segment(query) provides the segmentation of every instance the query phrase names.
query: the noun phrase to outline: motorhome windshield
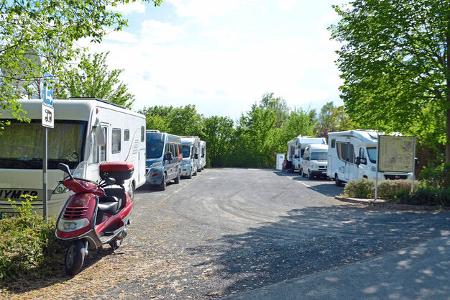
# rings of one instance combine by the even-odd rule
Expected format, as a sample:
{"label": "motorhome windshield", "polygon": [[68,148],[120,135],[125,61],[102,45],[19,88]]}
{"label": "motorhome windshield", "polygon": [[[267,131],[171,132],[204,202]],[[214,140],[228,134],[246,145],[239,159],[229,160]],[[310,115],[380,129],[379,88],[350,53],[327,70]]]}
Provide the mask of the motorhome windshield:
{"label": "motorhome windshield", "polygon": [[189,158],[190,156],[190,152],[191,146],[189,145],[182,145],[182,150],[183,158]]}
{"label": "motorhome windshield", "polygon": [[146,148],[146,157],[147,159],[151,159],[160,158],[162,155],[164,144],[163,135],[159,133],[147,133]]}
{"label": "motorhome windshield", "polygon": [[327,152],[323,152],[323,151],[321,152],[311,152],[311,160],[326,161],[327,159]]}
{"label": "motorhome windshield", "polygon": [[367,147],[367,151],[369,159],[371,163],[376,163],[377,161],[377,148],[375,147]]}
{"label": "motorhome windshield", "polygon": [[[0,168],[13,169],[42,169],[44,131],[40,120],[32,120],[31,123],[27,123],[12,121],[0,134]],[[48,130],[48,169],[57,169],[58,163],[65,163],[72,169],[76,167],[83,158],[84,144],[86,133],[87,122],[77,121],[60,121],[56,120],[54,128]]]}

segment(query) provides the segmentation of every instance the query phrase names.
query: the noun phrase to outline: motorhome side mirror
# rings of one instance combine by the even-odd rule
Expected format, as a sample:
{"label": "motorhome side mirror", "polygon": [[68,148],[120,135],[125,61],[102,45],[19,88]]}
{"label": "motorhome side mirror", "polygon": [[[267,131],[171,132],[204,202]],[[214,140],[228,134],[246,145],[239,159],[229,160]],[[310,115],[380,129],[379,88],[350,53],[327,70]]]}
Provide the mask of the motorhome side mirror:
{"label": "motorhome side mirror", "polygon": [[198,159],[199,158],[198,154],[195,154],[194,157],[194,159]]}
{"label": "motorhome side mirror", "polygon": [[171,161],[173,158],[172,153],[169,152],[165,154],[164,159],[164,160]]}
{"label": "motorhome side mirror", "polygon": [[294,158],[298,159],[300,157],[297,155],[295,155]]}
{"label": "motorhome side mirror", "polygon": [[356,165],[360,165],[361,163],[361,158],[360,157],[356,157],[355,163]]}

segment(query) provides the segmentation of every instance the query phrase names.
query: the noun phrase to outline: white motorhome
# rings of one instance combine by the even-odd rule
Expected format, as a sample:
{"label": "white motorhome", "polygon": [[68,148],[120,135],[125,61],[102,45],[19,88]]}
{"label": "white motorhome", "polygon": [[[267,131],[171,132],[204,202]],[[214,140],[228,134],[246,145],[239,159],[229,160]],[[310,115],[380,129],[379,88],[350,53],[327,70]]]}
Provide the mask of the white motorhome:
{"label": "white motorhome", "polygon": [[181,176],[185,177],[190,178],[197,175],[199,166],[199,157],[200,139],[195,136],[184,136],[186,137],[181,137],[182,151],[183,158],[182,162],[181,171]]}
{"label": "white motorhome", "polygon": [[294,171],[300,171],[302,162],[302,158],[306,147],[311,144],[321,144],[326,145],[327,143],[325,138],[309,137],[300,135],[288,142],[288,151],[286,160],[292,164]]}
{"label": "white motorhome", "polygon": [[[57,216],[68,197],[67,189],[58,183],[64,176],[63,172],[57,169],[58,163],[64,163],[76,172],[75,176],[95,181],[100,180],[98,166],[101,161],[126,161],[134,164],[135,170],[131,179],[126,183],[126,187],[129,192],[133,193],[135,189],[145,184],[145,116],[100,100],[84,99],[54,100],[55,117],[54,128],[48,130],[48,180],[47,184],[49,197],[48,212],[50,216]],[[0,112],[2,121],[7,120],[11,122],[0,134],[0,211],[7,212],[11,209],[7,199],[19,200],[21,194],[27,194],[38,197],[37,201],[32,204],[36,211],[42,211],[42,179],[43,135],[44,131],[41,125],[41,100],[21,100],[20,102],[31,123],[18,122],[14,119],[10,112],[5,110]]]}
{"label": "white motorhome", "polygon": [[304,153],[300,170],[300,173],[303,177],[307,177],[308,179],[312,179],[316,177],[326,177],[327,173],[328,145],[318,144],[311,144],[306,147]]}
{"label": "white motorhome", "polygon": [[206,166],[206,142],[201,140],[199,146],[200,144],[200,148],[199,153],[200,154],[199,159],[199,171],[203,170]]}
{"label": "white motorhome", "polygon": [[[341,186],[351,180],[355,180],[365,178],[375,180],[377,175],[377,158],[378,132],[371,130],[351,130],[340,132],[331,132],[328,136],[329,141],[328,162],[327,176],[335,180],[336,185]],[[394,172],[378,172],[378,180],[393,179],[408,179],[412,178],[412,173]]]}

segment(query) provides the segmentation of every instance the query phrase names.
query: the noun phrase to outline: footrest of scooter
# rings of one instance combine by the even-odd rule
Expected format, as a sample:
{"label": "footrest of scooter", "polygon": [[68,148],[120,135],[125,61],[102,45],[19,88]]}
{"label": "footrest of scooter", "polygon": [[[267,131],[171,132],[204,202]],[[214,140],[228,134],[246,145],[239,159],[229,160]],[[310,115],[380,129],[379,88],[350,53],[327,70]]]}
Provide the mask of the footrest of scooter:
{"label": "footrest of scooter", "polygon": [[122,227],[119,228],[113,231],[105,231],[103,235],[103,236],[100,237],[100,239],[103,244],[107,243],[117,236],[123,229]]}

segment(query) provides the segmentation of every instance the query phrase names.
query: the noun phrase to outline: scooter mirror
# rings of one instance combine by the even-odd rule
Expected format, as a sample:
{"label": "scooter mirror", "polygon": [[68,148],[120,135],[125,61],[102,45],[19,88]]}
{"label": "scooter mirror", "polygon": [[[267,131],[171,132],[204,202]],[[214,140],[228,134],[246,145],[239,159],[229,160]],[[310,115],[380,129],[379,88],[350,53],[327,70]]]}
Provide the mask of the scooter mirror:
{"label": "scooter mirror", "polygon": [[71,179],[72,177],[72,175],[71,175],[69,166],[65,164],[61,163],[60,162],[57,166],[58,169],[68,174]]}

